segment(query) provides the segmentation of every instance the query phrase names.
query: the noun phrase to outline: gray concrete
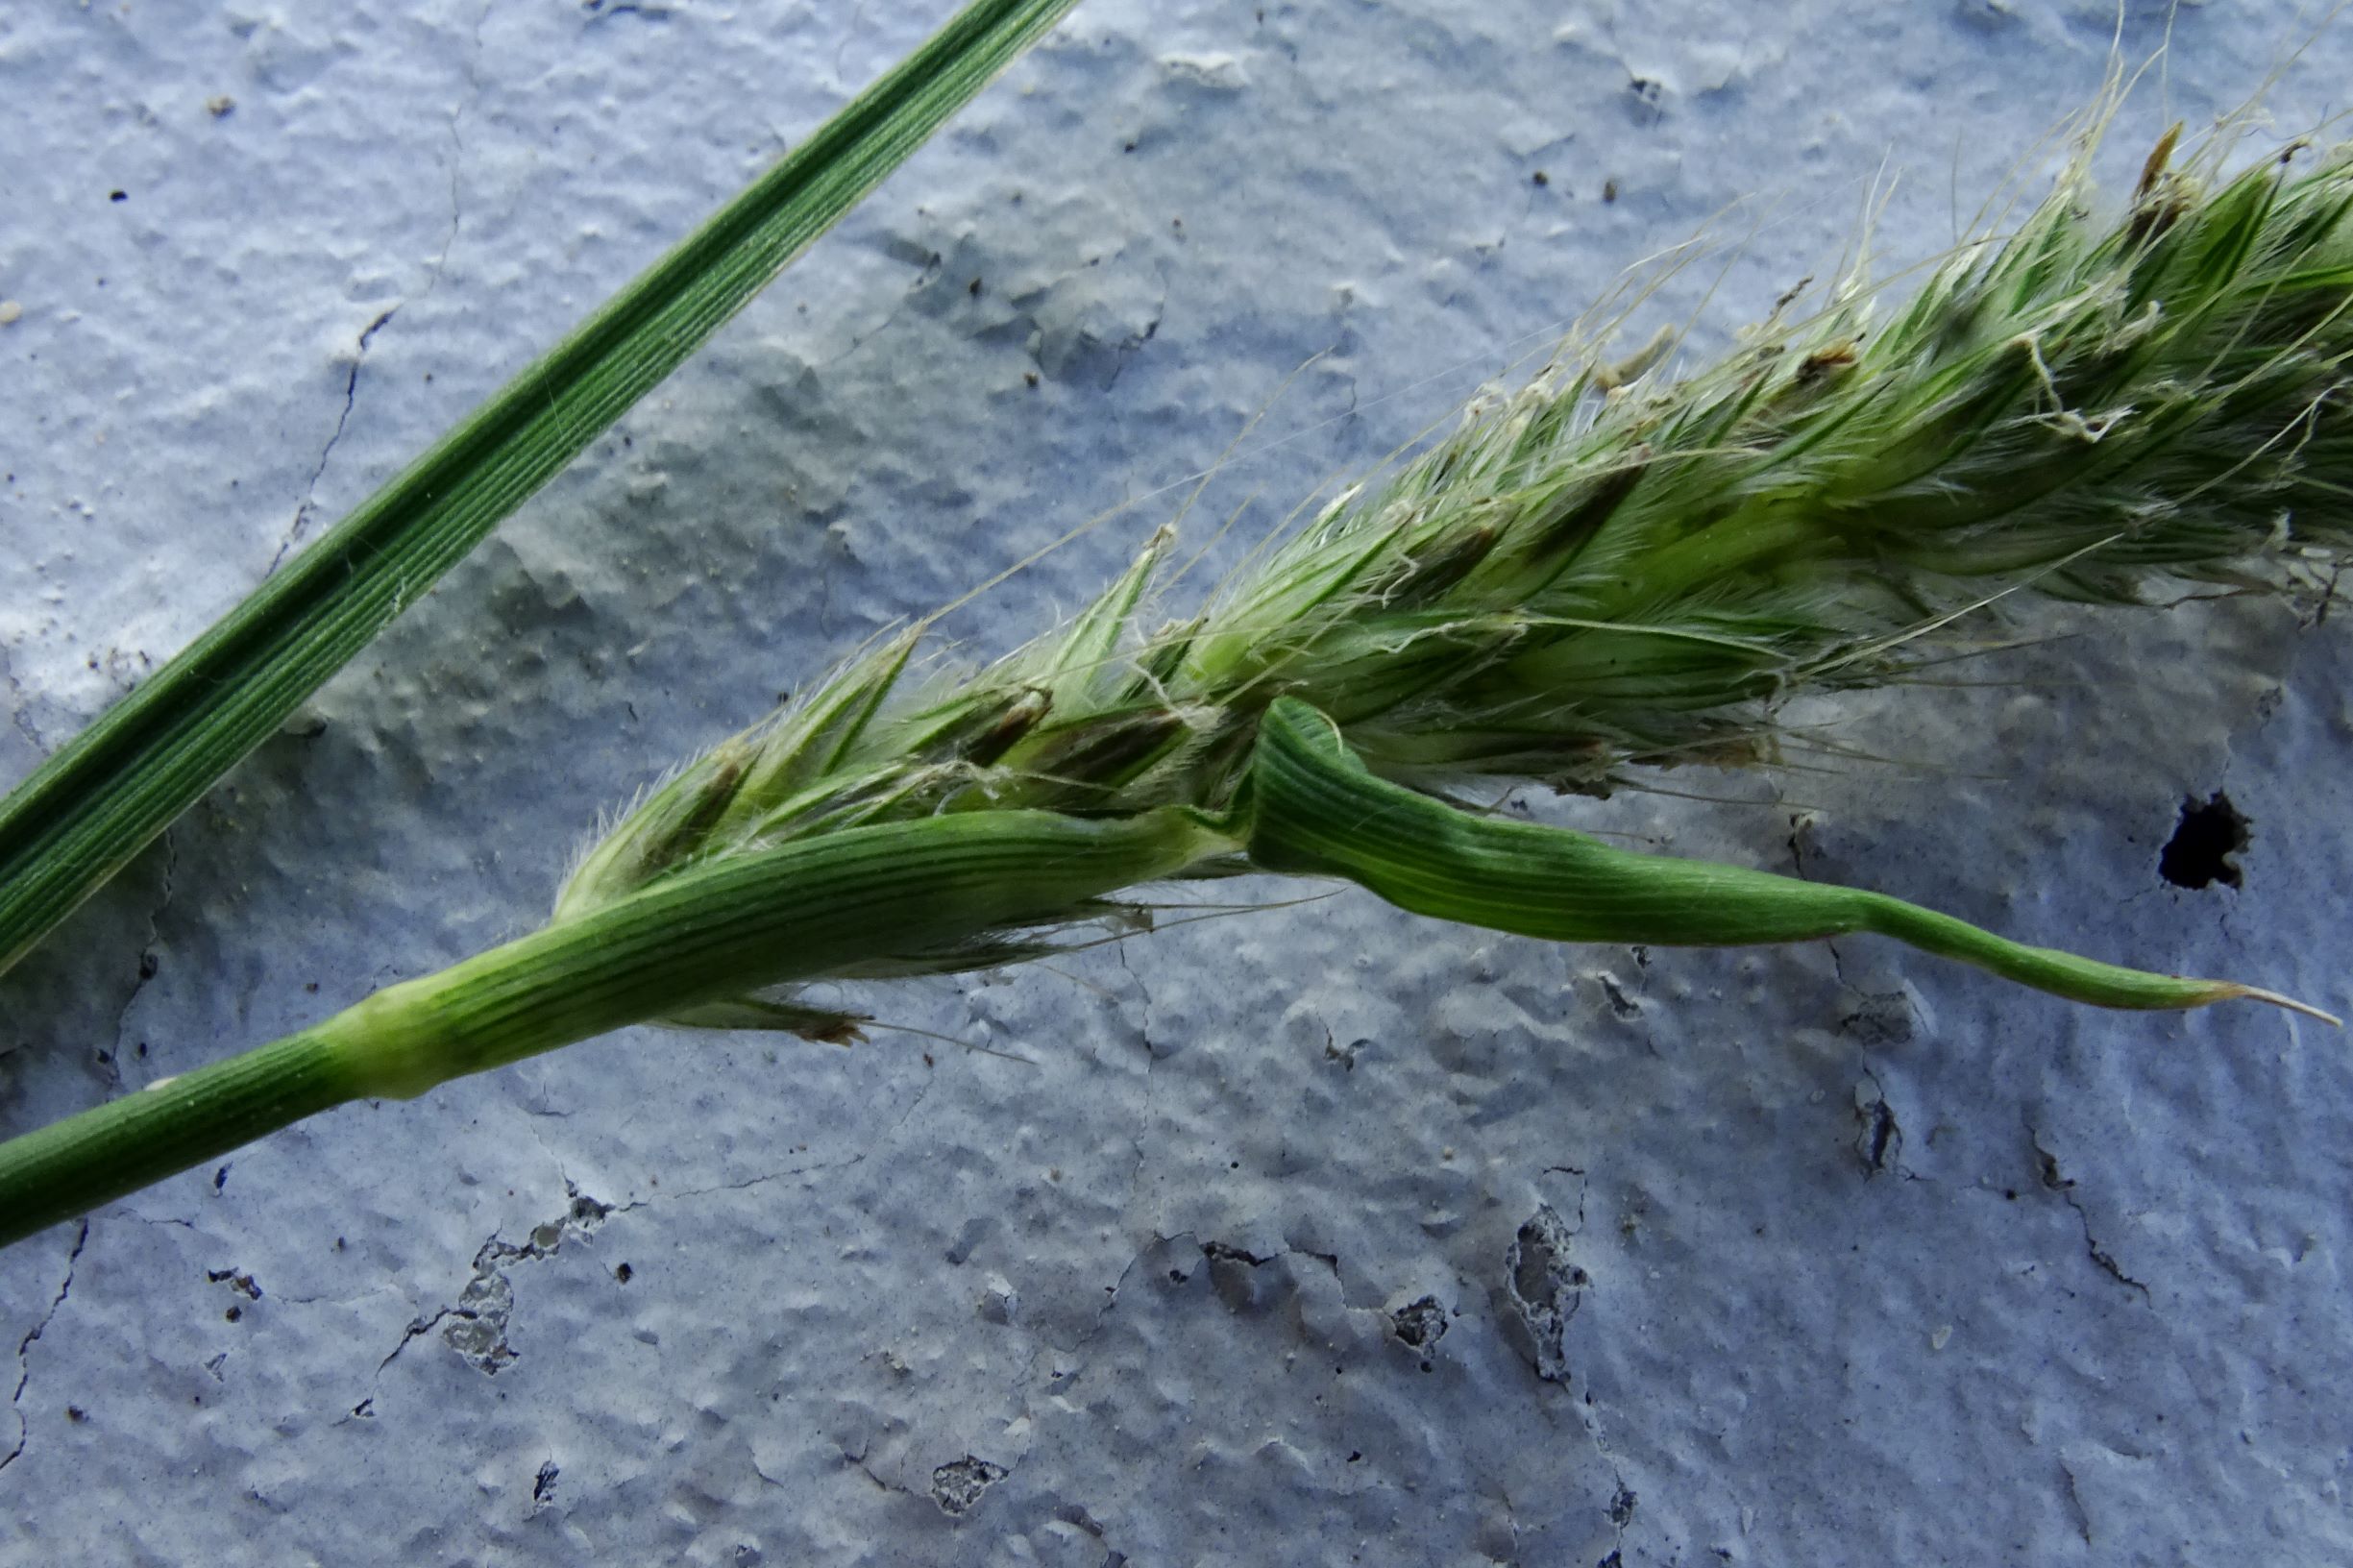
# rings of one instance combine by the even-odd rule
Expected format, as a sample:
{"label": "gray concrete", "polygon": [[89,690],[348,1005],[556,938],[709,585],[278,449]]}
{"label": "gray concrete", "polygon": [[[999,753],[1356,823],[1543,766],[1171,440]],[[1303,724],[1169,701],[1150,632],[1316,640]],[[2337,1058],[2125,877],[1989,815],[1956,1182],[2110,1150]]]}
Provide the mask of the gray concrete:
{"label": "gray concrete", "polygon": [[[0,1254],[0,1562],[1189,1564],[2317,1563],[2344,1560],[2353,1079],[2342,1038],[2253,1007],[2176,1018],[2095,1016],[1872,943],[1729,954],[1557,948],[1426,925],[1354,896],[1175,931],[1077,963],[880,994],[884,1017],[1032,1058],[1034,1066],[888,1033],[860,1050],[636,1030],[405,1103],[353,1107]],[[2105,0],[1090,4],[0,987],[0,1124],[15,1131],[241,1047],[532,925],[598,814],[894,619],[928,609],[1123,500],[1136,502],[955,623],[974,653],[1017,641],[1115,569],[1253,415],[1266,414],[1186,526],[1197,538],[1247,499],[1246,539],[1324,477],[1377,458],[1559,328],[1627,265],[1706,228],[1735,251],[1671,282],[1655,306],[1712,347],[1836,254],[1898,170],[1878,239],[1901,262],[1935,253],[2045,126],[2096,91],[2117,24]],[[423,4],[400,8],[14,7],[0,31],[0,779],[17,778],[939,18],[932,4]],[[2343,1009],[2353,673],[2342,626],[2231,604],[2119,620],[2000,664],[2005,685],[1842,704],[1834,740],[1908,766],[1669,782],[1748,804],[1638,796],[1561,814],[1665,845],[1900,891],[2027,938],[2279,986]],[[2124,178],[2158,128],[2235,105],[2310,27],[2289,4],[2188,5],[2112,149]],[[2242,888],[2174,889],[2157,871],[2182,798],[2220,789],[2255,822]],[[2353,51],[2341,24],[2276,92],[2286,131],[2327,113]],[[2168,8],[2127,0],[2122,54],[2159,46]]]}

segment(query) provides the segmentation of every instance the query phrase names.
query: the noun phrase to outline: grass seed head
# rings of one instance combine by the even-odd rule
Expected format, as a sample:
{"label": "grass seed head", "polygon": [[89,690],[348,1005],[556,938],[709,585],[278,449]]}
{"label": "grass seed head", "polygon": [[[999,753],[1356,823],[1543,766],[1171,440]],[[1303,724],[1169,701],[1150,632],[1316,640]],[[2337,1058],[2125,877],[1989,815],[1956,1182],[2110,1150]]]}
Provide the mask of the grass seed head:
{"label": "grass seed head", "polygon": [[[1382,478],[1354,485],[1190,619],[1141,634],[1169,539],[1164,529],[1104,595],[1063,628],[977,673],[917,668],[918,628],[864,652],[781,715],[692,764],[592,852],[563,895],[562,919],[690,865],[873,821],[1016,806],[1116,816],[1173,802],[1216,811],[1230,804],[1267,703],[1296,695],[1339,722],[1351,748],[1388,779],[1435,792],[1483,774],[1598,790],[1642,767],[1755,758],[1770,744],[1775,709],[1796,693],[1893,680],[1927,651],[1926,634],[2037,596],[2127,604],[2180,580],[2286,588],[2332,568],[2352,540],[2353,150],[2294,147],[2224,178],[2225,137],[2176,162],[2178,130],[2158,140],[2122,212],[2096,217],[2086,144],[2021,224],[1956,248],[1897,306],[1854,268],[1822,291],[1823,308],[1797,319],[1791,295],[1725,359],[1671,380],[1672,338],[1606,366],[1589,338],[1572,341],[1525,387],[1476,401],[1458,428]],[[899,971],[968,967],[977,949],[903,956]]]}

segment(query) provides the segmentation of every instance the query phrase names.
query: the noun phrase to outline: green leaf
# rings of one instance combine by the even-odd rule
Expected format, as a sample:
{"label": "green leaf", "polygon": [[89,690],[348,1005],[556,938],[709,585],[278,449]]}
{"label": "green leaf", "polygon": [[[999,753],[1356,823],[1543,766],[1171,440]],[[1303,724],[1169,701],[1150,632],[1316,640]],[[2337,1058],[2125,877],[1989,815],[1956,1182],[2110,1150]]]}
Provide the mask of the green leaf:
{"label": "green leaf", "polygon": [[1670,945],[1728,945],[1794,942],[1868,932],[1891,937],[1931,953],[1977,965],[2006,979],[2080,1002],[2123,1009],[2183,1009],[2242,997],[2291,1007],[2334,1023],[2337,1019],[2276,994],[2242,985],[2148,973],[2009,941],[1954,919],[1880,894],[1700,861],[1628,852],[1574,831],[1471,814],[1376,777],[1345,747],[1334,723],[1305,703],[1286,697],[1268,708],[1253,766],[1249,856],[1267,870],[1344,877],[1414,913],[1546,940]]}
{"label": "green leaf", "polygon": [[149,843],[397,615],[703,342],[1072,6],[1077,0],[972,0],[925,43],[672,250],[165,667],[52,757],[0,804],[0,968],[2,972]]}

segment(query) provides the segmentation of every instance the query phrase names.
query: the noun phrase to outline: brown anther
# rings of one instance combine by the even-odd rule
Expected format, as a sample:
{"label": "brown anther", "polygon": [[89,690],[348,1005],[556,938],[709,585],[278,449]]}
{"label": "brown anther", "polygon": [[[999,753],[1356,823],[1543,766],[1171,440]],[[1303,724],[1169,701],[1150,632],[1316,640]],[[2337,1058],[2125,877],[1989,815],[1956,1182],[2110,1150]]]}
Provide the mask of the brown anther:
{"label": "brown anther", "polygon": [[982,768],[993,764],[1028,735],[1045,717],[1051,706],[1051,696],[1045,690],[1029,688],[984,731],[963,748],[964,759]]}
{"label": "brown anther", "polygon": [[2136,246],[2158,237],[2171,228],[2189,208],[2185,180],[2169,172],[2169,162],[2184,126],[2178,121],[2161,136],[2145,160],[2134,191],[2133,210],[2124,233],[2128,243]]}
{"label": "brown anther", "polygon": [[865,1042],[867,1038],[861,1025],[872,1021],[863,1016],[836,1015],[813,1017],[795,1026],[791,1033],[813,1042],[830,1044],[847,1048]]}
{"label": "brown anther", "polygon": [[638,848],[638,881],[644,881],[700,851],[704,840],[725,816],[755,757],[741,737],[732,737],[710,754],[710,776],[692,792],[683,814],[668,826],[649,837]]}
{"label": "brown anther", "polygon": [[1502,536],[1502,528],[1494,522],[1483,521],[1453,530],[1451,536],[1430,543],[1416,555],[1401,561],[1382,578],[1367,585],[1366,598],[1394,609],[1415,608],[1440,597],[1459,583],[1484,559]]}
{"label": "brown anther", "polygon": [[1801,361],[1793,377],[1794,384],[1801,386],[1812,385],[1836,372],[1845,370],[1858,361],[1857,344],[1851,339],[1841,339],[1833,343],[1808,353]]}
{"label": "brown anther", "polygon": [[2184,127],[2183,122],[2176,121],[2160,137],[2145,159],[2135,187],[2134,198],[2136,205],[2145,200],[2156,190],[2159,181],[2165,176]]}
{"label": "brown anther", "polygon": [[1023,768],[1064,783],[1075,804],[1090,804],[1128,782],[1157,759],[1191,726],[1185,715],[1170,708],[1156,708],[1080,721],[1060,731],[1040,737],[1035,752],[1023,759]]}

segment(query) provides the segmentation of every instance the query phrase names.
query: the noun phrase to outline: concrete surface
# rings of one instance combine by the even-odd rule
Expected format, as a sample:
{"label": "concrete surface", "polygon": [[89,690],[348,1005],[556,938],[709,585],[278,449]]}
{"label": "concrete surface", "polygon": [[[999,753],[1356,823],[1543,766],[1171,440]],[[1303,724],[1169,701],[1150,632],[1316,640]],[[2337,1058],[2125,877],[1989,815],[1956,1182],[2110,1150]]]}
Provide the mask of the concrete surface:
{"label": "concrete surface", "polygon": [[[882,994],[884,1017],[1035,1059],[1029,1066],[902,1033],[857,1049],[634,1031],[403,1104],[353,1107],[0,1254],[0,1562],[1189,1564],[2323,1563],[2346,1560],[2353,1078],[2342,1038],[2253,1007],[2176,1018],[2095,1016],[1870,943],[1728,954],[1556,948],[1425,925],[1354,896],[1177,930],[1080,963]],[[1245,539],[1315,483],[1403,442],[1644,258],[1710,223],[1738,252],[1660,296],[1712,345],[1835,256],[1899,169],[1879,243],[1900,261],[1933,254],[2046,126],[2096,91],[2120,24],[2105,0],[1275,3],[1092,1],[0,988],[0,1124],[13,1132],[254,1042],[533,924],[597,814],[893,619],[932,607],[1123,499],[1138,502],[958,621],[975,652],[1015,642],[1121,562],[1254,414],[1266,416],[1188,523],[1196,536],[1246,500]],[[0,13],[0,781],[17,777],[946,12],[946,4],[131,4]],[[1905,764],[1672,784],[1750,803],[1635,796],[1562,814],[1684,849],[1885,887],[2037,940],[2274,985],[2345,1008],[2349,650],[2341,625],[2231,605],[2105,622],[2001,665],[2002,685],[1845,705],[1837,744]],[[2289,4],[2184,5],[2113,149],[2124,176],[2159,127],[2234,106],[2316,25]],[[2157,865],[2184,797],[2221,791],[2254,822],[2241,887],[2174,888]],[[2341,23],[2275,92],[2285,131],[2326,114],[2353,50]],[[2126,0],[2120,52],[2138,61],[2165,41],[2168,7]]]}

